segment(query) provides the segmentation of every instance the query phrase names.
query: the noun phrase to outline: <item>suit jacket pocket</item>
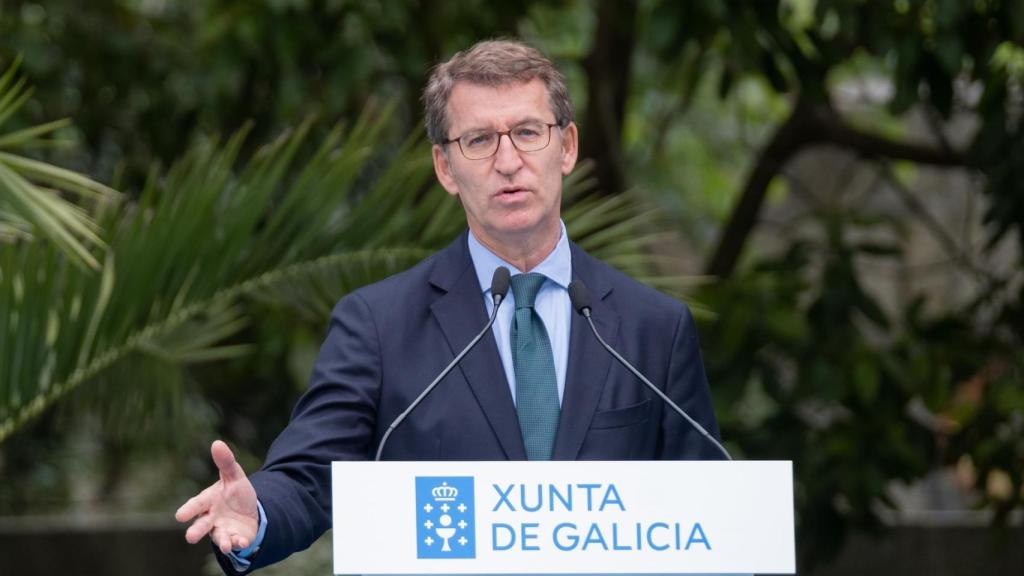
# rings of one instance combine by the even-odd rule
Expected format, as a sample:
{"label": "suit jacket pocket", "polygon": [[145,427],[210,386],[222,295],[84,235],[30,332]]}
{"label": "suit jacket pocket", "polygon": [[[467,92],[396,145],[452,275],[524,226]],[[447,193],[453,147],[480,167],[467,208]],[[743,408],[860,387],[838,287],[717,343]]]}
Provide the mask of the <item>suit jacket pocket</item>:
{"label": "suit jacket pocket", "polygon": [[625,407],[599,411],[595,412],[590,427],[591,430],[617,428],[630,426],[643,421],[647,419],[649,415],[651,406],[651,399],[647,399],[639,403]]}

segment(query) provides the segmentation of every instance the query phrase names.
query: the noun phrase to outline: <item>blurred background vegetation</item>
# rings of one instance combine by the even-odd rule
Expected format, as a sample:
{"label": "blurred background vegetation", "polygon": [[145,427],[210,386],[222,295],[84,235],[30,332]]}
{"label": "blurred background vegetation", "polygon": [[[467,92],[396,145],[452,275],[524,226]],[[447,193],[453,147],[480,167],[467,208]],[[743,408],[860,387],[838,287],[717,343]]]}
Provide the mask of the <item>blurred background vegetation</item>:
{"label": "blurred background vegetation", "polygon": [[461,209],[434,184],[418,97],[431,65],[483,37],[519,36],[550,54],[565,71],[577,106],[585,161],[569,179],[565,215],[573,239],[620,268],[691,303],[701,323],[702,347],[725,443],[738,458],[794,460],[800,571],[829,565],[852,533],[885,534],[892,526],[934,511],[970,511],[998,534],[1019,521],[1024,472],[1024,3],[1007,0],[692,0],[459,1],[403,0],[94,0],[0,1],[0,515],[166,513],[214,477],[206,450],[213,437],[229,439],[247,469],[255,469],[305,385],[331,305],[349,290],[404,269],[449,241],[464,225]]}

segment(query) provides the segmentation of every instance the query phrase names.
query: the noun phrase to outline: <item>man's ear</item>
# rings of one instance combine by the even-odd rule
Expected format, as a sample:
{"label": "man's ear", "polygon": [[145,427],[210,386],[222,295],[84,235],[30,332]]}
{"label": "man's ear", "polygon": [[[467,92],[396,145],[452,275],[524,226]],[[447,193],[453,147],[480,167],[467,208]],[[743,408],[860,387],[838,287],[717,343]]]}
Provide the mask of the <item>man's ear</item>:
{"label": "man's ear", "polygon": [[438,180],[448,193],[456,197],[459,192],[457,182],[452,172],[452,168],[446,151],[440,145],[434,144],[432,148],[433,163],[436,175]]}
{"label": "man's ear", "polygon": [[578,130],[575,122],[570,122],[566,127],[561,129],[562,134],[561,167],[563,175],[566,176],[571,173],[577,161],[578,153]]}

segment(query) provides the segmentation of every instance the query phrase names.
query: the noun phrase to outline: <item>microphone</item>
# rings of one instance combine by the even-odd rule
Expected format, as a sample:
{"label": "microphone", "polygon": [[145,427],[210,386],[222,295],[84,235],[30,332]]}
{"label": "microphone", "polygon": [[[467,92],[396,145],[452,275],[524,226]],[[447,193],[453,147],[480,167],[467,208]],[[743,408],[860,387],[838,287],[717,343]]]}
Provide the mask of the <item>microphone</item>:
{"label": "microphone", "polygon": [[608,344],[604,340],[597,330],[591,317],[591,299],[589,291],[583,283],[577,280],[570,283],[568,290],[573,308],[586,319],[592,331],[602,346],[621,364],[640,380],[718,449],[724,455],[727,460],[732,460],[731,456],[725,448],[702,426],[675,403]]}
{"label": "microphone", "polygon": [[375,461],[380,461],[386,443],[392,433],[441,381],[446,376],[455,368],[468,352],[472,350],[483,337],[491,328],[496,319],[498,310],[510,287],[510,273],[507,267],[501,266],[496,269],[492,277],[491,293],[494,305],[490,318],[485,326],[470,342],[440,373],[410,404],[388,427],[382,438],[375,456]]}

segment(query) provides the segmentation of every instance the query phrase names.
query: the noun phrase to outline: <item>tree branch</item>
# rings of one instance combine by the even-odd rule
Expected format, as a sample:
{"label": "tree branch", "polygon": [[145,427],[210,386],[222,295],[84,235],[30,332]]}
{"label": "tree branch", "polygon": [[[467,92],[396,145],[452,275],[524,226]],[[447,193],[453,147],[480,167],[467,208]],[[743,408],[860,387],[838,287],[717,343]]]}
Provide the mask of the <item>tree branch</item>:
{"label": "tree branch", "polygon": [[960,151],[895,141],[856,129],[846,124],[830,105],[810,102],[801,96],[786,120],[779,128],[757,159],[737,203],[724,228],[718,244],[705,269],[705,274],[725,278],[733,272],[748,238],[756,224],[769,184],[791,158],[806,146],[814,144],[831,144],[849,149],[864,157],[894,160],[905,160],[917,163],[952,167],[969,165],[966,154]]}
{"label": "tree branch", "polygon": [[905,160],[917,163],[941,166],[966,166],[967,158],[964,153],[942,146],[938,148],[915,144],[894,141],[877,135],[858,130],[844,123],[837,113],[832,111],[821,116],[825,142],[848,148],[864,156],[894,160]]}
{"label": "tree branch", "polygon": [[723,231],[716,249],[706,267],[705,274],[724,278],[729,276],[735,267],[749,234],[755,226],[770,182],[796,152],[813,140],[814,124],[808,121],[811,116],[802,98],[797,103],[790,115],[779,128],[759,155],[740,196]]}

